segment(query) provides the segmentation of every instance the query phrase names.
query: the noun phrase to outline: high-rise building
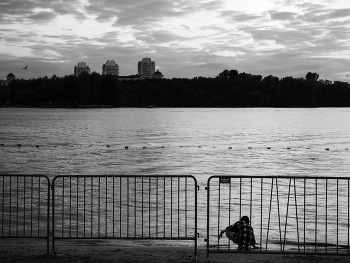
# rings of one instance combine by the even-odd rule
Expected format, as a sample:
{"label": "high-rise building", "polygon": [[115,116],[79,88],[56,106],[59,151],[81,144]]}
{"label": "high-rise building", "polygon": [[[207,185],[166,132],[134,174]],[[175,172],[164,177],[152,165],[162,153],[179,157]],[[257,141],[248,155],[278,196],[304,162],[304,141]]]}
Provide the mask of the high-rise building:
{"label": "high-rise building", "polygon": [[82,62],[78,63],[78,65],[74,66],[74,74],[77,76],[83,72],[88,72],[86,73],[90,74],[90,67],[88,65],[87,66],[85,62]]}
{"label": "high-rise building", "polygon": [[148,78],[152,77],[152,76],[155,72],[155,62],[153,61],[150,60],[152,59],[145,57],[147,58],[143,58],[142,61],[138,61],[138,75],[142,78]]}
{"label": "high-rise building", "polygon": [[119,65],[114,62],[116,61],[112,60],[107,60],[106,64],[103,64],[102,67],[102,74],[110,74],[119,76]]}

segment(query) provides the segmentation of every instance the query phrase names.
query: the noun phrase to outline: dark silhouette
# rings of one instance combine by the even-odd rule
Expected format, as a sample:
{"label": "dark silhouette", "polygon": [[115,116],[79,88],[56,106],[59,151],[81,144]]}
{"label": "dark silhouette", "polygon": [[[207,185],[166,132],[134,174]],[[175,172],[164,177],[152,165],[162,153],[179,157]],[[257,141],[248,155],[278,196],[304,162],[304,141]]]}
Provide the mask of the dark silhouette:
{"label": "dark silhouette", "polygon": [[337,82],[319,81],[317,73],[307,73],[305,78],[284,77],[280,78],[270,75],[265,77],[244,72],[240,73],[236,70],[225,70],[213,78],[197,77],[190,79],[183,78],[163,79],[140,79],[134,80],[120,79],[113,75],[101,75],[95,72],[91,74],[83,73],[78,76],[72,75],[61,77],[54,75],[50,78],[46,76],[30,80],[18,79],[12,80],[8,86],[0,88],[0,104],[51,107],[64,107],[94,105],[106,105],[114,107],[146,107],[150,104],[158,108],[163,107],[350,107],[350,84],[345,82]]}
{"label": "dark silhouette", "polygon": [[27,65],[22,69],[27,69],[28,65]]}
{"label": "dark silhouette", "polygon": [[247,216],[243,216],[240,220],[222,230],[221,231],[219,235],[219,239],[223,237],[224,232],[226,236],[232,241],[238,245],[238,249],[241,250],[249,250],[249,247],[257,248],[256,246],[256,242],[253,229],[249,223],[249,217]]}

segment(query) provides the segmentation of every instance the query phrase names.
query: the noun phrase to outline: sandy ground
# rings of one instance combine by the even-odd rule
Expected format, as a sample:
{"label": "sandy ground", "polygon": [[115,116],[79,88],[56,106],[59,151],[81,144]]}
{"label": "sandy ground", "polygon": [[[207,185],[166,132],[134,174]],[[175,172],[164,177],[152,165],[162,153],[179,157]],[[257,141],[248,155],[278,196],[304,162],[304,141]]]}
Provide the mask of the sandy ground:
{"label": "sandy ground", "polygon": [[[46,254],[46,241],[35,239],[7,239],[0,239],[0,262],[53,262],[57,263],[62,262],[72,262],[76,263],[91,262],[145,262],[149,263],[158,262],[166,263],[175,262],[196,262],[193,247],[169,246],[158,246],[150,242],[142,242],[119,240],[63,240],[57,241],[55,249],[57,256]],[[306,255],[298,255],[258,254],[247,252],[249,253],[230,253],[210,254],[210,262],[247,262],[270,263],[274,262],[283,263],[290,262],[294,263],[309,262],[327,263],[330,262],[350,262],[350,256],[328,256]],[[197,262],[206,262],[206,249],[201,246],[198,250]]]}

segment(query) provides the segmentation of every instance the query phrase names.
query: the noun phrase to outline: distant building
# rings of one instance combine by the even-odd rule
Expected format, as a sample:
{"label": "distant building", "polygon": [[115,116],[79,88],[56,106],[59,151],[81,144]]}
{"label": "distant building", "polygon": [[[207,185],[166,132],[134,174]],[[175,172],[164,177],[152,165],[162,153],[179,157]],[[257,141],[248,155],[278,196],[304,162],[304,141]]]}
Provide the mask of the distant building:
{"label": "distant building", "polygon": [[145,57],[147,58],[143,58],[142,61],[138,61],[138,75],[142,78],[151,78],[152,76],[155,72],[155,62],[151,60],[152,59]]}
{"label": "distant building", "polygon": [[333,84],[332,81],[325,79],[327,80],[320,79],[319,82],[325,85],[332,85]]}
{"label": "distant building", "polygon": [[5,80],[0,80],[0,87],[7,87],[10,82],[15,79],[15,75],[12,73],[11,73],[7,75],[7,79]]}
{"label": "distant building", "polygon": [[116,61],[112,60],[107,60],[106,64],[103,64],[102,67],[102,74],[110,74],[114,75],[119,76],[119,65],[114,62]]}
{"label": "distant building", "polygon": [[164,76],[158,69],[152,76],[152,78],[156,79],[160,79],[164,78]]}
{"label": "distant building", "polygon": [[334,84],[340,85],[344,85],[348,87],[350,87],[350,84],[348,82],[338,81],[334,81]]}
{"label": "distant building", "polygon": [[86,73],[90,74],[90,67],[88,65],[87,66],[85,62],[82,62],[78,63],[78,65],[74,66],[74,74],[77,76],[83,72],[88,72]]}

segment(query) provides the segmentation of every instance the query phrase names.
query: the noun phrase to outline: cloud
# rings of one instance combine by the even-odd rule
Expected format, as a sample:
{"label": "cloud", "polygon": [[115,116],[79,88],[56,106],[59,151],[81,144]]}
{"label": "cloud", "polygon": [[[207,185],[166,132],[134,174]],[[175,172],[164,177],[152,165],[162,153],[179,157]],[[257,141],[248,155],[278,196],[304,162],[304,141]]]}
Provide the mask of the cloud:
{"label": "cloud", "polygon": [[5,21],[9,23],[20,23],[24,22],[24,18],[30,19],[32,23],[41,23],[42,20],[48,20],[52,19],[57,15],[71,15],[79,19],[86,19],[85,13],[81,11],[83,5],[78,1],[55,1],[37,0],[33,1],[23,0],[18,0],[14,1],[8,0],[3,0],[0,4],[0,16]]}
{"label": "cloud", "polygon": [[32,0],[5,0],[0,3],[0,43],[1,61],[0,74],[6,75],[11,68],[15,69],[28,61],[34,65],[28,73],[21,71],[17,74],[33,74],[30,76],[50,75],[48,69],[58,76],[73,73],[73,67],[80,61],[86,62],[93,71],[101,72],[102,64],[111,59],[119,63],[121,75],[135,74],[137,70],[137,61],[149,56],[156,61],[156,65],[166,77],[216,76],[221,70],[234,68],[238,70],[260,75],[293,76],[304,76],[309,71],[318,72],[322,78],[326,74],[328,79],[345,77],[344,69],[349,67],[346,63],[350,56],[350,27],[350,11],[346,1],[304,0],[282,0],[265,1],[254,1],[254,8],[250,8],[248,1],[238,7],[240,1],[206,0],[185,1],[181,0],[145,0],[141,1],[119,0],[68,0],[62,1]]}
{"label": "cloud", "polygon": [[270,15],[271,15],[271,19],[276,20],[282,20],[287,21],[294,20],[297,15],[296,13],[292,12],[271,12]]}
{"label": "cloud", "polygon": [[57,16],[56,15],[54,12],[46,12],[42,11],[42,12],[37,13],[26,17],[26,18],[38,21],[52,20],[53,19]]}
{"label": "cloud", "polygon": [[350,17],[350,10],[349,8],[347,9],[342,9],[336,10],[332,12],[329,14],[329,18],[335,18]]}
{"label": "cloud", "polygon": [[249,14],[235,12],[232,16],[232,20],[235,21],[240,22],[244,22],[260,19],[263,17],[261,15]]}
{"label": "cloud", "polygon": [[180,41],[187,38],[185,38],[179,35],[173,33],[166,30],[155,30],[154,32],[146,33],[142,32],[134,34],[135,38],[139,40],[141,40],[148,43],[149,44],[156,44],[160,43],[162,44],[176,41]]}

